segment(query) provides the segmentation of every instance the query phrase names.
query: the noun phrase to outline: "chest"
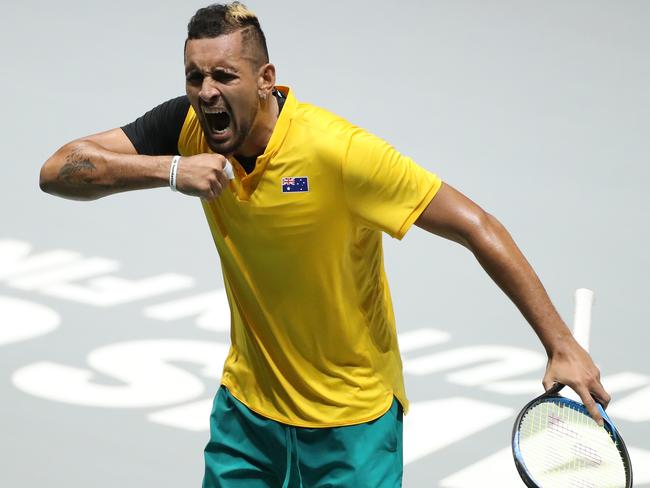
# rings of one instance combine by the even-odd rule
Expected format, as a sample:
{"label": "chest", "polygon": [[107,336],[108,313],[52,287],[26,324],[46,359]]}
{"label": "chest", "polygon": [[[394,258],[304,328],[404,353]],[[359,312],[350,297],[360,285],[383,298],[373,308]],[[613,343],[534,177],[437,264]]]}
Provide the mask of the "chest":
{"label": "chest", "polygon": [[242,253],[293,253],[328,245],[332,241],[341,240],[349,224],[343,189],[337,171],[316,161],[285,158],[268,162],[261,175],[252,174],[245,178],[232,181],[229,188],[216,200],[206,205],[206,210],[214,222],[213,231],[219,233],[218,237],[235,245]]}

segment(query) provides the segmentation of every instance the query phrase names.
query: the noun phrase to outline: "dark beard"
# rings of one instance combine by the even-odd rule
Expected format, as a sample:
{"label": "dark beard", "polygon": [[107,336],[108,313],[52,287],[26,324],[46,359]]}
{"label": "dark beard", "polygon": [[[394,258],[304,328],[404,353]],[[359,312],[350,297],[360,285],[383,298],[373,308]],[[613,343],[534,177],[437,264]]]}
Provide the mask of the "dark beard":
{"label": "dark beard", "polygon": [[206,138],[206,142],[210,149],[217,154],[228,155],[234,154],[238,148],[242,145],[246,137],[246,135],[239,134],[236,139],[227,142],[223,144],[218,144],[214,143],[204,131],[204,135]]}
{"label": "dark beard", "polygon": [[215,144],[210,137],[210,130],[206,120],[200,120],[200,123],[205,136],[206,142],[212,151],[218,154],[227,155],[231,155],[237,152],[252,130],[253,124],[257,116],[258,111],[258,107],[252,107],[249,120],[253,121],[246,130],[242,130],[237,123],[233,119],[232,123],[237,130],[233,129],[233,134],[235,137],[230,139],[227,143],[221,144]]}

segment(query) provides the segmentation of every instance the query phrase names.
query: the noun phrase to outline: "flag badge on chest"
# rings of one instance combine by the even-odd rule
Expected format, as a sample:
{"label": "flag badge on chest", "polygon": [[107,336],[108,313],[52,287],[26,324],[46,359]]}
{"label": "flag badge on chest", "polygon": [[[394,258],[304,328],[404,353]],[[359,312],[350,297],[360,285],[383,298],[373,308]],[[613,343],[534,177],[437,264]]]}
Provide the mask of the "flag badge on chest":
{"label": "flag badge on chest", "polygon": [[308,177],[282,177],[282,193],[305,192],[309,192],[309,186]]}

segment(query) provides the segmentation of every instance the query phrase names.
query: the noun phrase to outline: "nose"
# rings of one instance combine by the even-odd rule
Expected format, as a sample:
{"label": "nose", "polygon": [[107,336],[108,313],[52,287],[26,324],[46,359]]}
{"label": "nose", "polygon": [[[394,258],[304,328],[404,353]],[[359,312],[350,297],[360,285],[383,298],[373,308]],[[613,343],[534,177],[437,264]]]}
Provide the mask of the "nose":
{"label": "nose", "polygon": [[214,80],[210,77],[206,76],[204,78],[198,95],[204,103],[210,103],[216,100],[220,96],[220,92]]}

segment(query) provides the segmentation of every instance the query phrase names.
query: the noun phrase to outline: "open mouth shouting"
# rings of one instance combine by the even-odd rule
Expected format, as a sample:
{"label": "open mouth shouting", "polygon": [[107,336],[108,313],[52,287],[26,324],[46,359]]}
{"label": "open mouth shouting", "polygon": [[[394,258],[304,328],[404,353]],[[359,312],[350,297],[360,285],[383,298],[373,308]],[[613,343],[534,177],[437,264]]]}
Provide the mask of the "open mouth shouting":
{"label": "open mouth shouting", "polygon": [[215,108],[203,107],[202,109],[204,118],[206,123],[206,128],[209,132],[209,137],[216,141],[221,142],[225,141],[230,136],[232,132],[231,126],[232,118],[230,114],[227,110],[220,108]]}

